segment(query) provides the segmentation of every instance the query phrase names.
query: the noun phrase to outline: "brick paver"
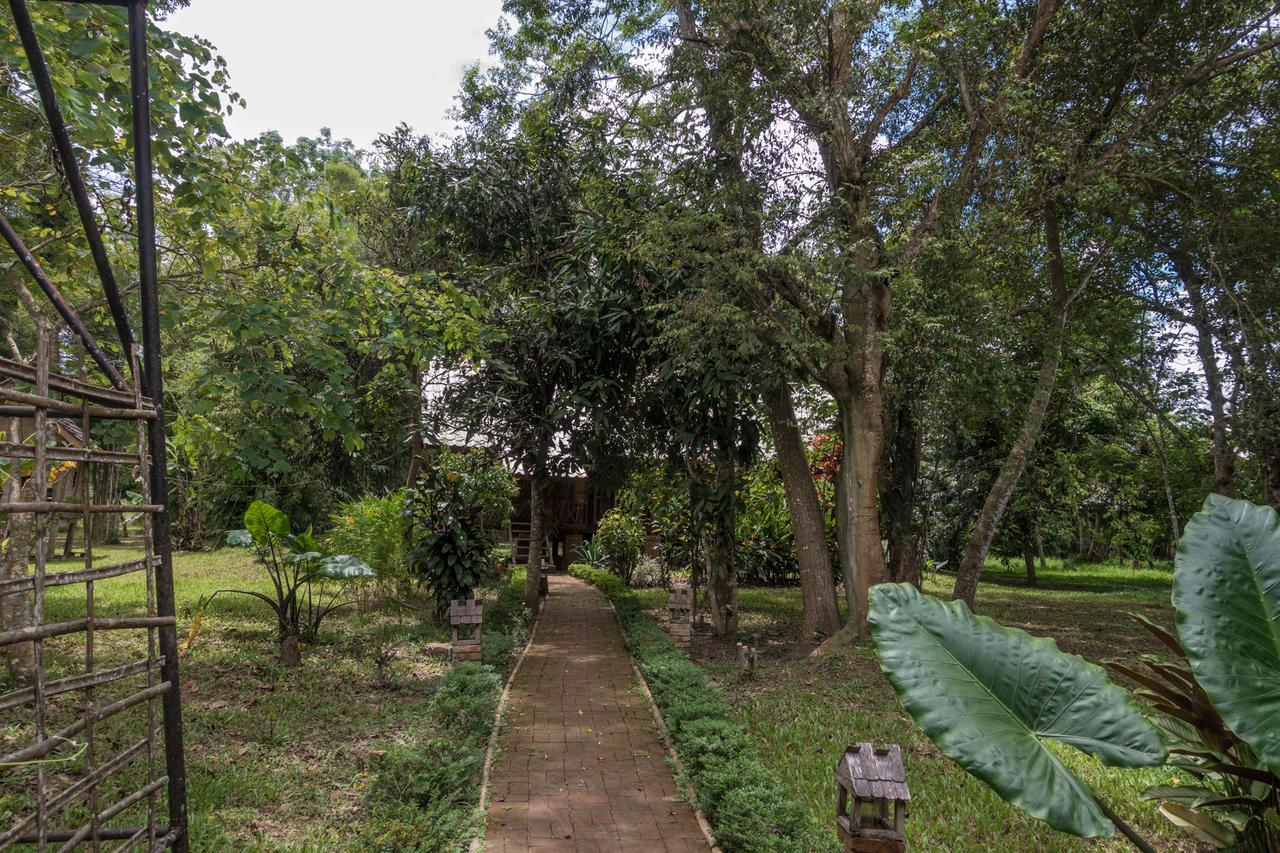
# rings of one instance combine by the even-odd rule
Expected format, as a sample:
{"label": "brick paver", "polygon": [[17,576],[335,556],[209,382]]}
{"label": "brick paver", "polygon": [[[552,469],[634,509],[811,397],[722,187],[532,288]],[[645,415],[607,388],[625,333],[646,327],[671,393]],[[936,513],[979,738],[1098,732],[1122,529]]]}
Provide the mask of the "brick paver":
{"label": "brick paver", "polygon": [[571,577],[553,576],[534,640],[512,686],[494,765],[487,817],[486,850],[504,853],[531,850],[584,851],[705,851],[709,848],[691,807],[679,797],[652,714],[637,686],[622,634],[605,596],[593,587]]}

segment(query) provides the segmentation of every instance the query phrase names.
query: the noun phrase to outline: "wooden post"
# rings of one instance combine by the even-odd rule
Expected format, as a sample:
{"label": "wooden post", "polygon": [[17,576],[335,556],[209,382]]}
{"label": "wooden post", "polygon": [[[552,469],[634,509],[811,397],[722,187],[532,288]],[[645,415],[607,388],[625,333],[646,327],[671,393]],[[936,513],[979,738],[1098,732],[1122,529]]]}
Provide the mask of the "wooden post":
{"label": "wooden post", "polygon": [[451,638],[451,658],[456,661],[471,661],[480,662],[482,658],[482,647],[481,640],[483,607],[473,599],[451,601],[450,608]]}

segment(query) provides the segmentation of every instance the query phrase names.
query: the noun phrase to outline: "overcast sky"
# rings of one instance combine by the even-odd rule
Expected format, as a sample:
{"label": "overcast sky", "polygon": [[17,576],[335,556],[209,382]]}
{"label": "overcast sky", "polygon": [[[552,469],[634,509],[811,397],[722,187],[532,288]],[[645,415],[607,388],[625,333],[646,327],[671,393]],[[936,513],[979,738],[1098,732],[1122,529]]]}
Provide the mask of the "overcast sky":
{"label": "overcast sky", "polygon": [[287,142],[329,126],[336,137],[347,137],[362,148],[403,120],[420,132],[437,133],[452,126],[445,116],[453,101],[464,66],[488,58],[486,31],[500,18],[501,0],[228,0],[191,0],[190,6],[169,17],[166,28],[207,38],[228,61],[232,85],[246,100],[247,107],[232,114],[226,126],[237,139],[277,129]]}

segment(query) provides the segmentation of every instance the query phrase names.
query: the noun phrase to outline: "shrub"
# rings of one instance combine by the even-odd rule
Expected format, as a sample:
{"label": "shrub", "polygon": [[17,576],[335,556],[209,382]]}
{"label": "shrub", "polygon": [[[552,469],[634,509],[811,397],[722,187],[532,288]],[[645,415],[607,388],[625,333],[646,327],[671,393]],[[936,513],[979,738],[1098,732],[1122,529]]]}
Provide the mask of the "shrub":
{"label": "shrub", "polygon": [[724,700],[703,671],[672,643],[660,627],[643,611],[636,596],[619,577],[577,563],[570,567],[570,573],[599,587],[613,602],[635,659],[652,692],[690,781],[723,849],[727,851],[769,851],[773,853],[832,851],[840,849],[833,834],[809,822],[803,811],[762,764],[750,736],[743,727],[731,721]]}
{"label": "shrub", "polygon": [[408,549],[405,510],[406,506],[406,492],[402,488],[383,496],[368,495],[341,505],[332,516],[330,532],[325,538],[331,551],[355,555],[371,566],[380,580],[392,580],[408,577]]}
{"label": "shrub", "polygon": [[523,598],[524,570],[515,570],[506,575],[500,585],[497,599],[485,606],[484,622],[482,634],[482,658],[485,663],[505,672],[512,664],[515,653],[525,645],[529,636],[527,625],[532,617],[531,611],[524,605]]}
{"label": "shrub", "polygon": [[631,583],[633,573],[643,551],[645,536],[644,526],[638,518],[627,514],[615,508],[607,512],[601,519],[592,541],[600,549],[604,565],[627,584]]}
{"label": "shrub", "polygon": [[472,597],[474,588],[493,572],[490,553],[496,544],[486,525],[489,513],[495,511],[495,499],[489,482],[476,483],[475,478],[492,479],[492,470],[481,466],[479,473],[462,470],[460,462],[471,458],[443,452],[435,464],[424,470],[417,486],[409,495],[413,542],[409,555],[410,567],[420,586],[432,590],[437,616],[447,612],[450,601]]}
{"label": "shrub", "polygon": [[374,576],[372,568],[355,556],[348,554],[323,554],[310,529],[296,534],[287,515],[265,501],[255,500],[243,514],[245,528],[227,532],[226,544],[238,547],[253,547],[260,563],[264,565],[270,578],[273,596],[253,590],[219,589],[201,602],[204,608],[222,592],[255,597],[269,605],[276,617],[278,638],[282,643],[282,657],[285,657],[285,639],[298,638],[310,643],[317,640],[325,616],[346,605],[341,600],[341,586],[350,581]]}

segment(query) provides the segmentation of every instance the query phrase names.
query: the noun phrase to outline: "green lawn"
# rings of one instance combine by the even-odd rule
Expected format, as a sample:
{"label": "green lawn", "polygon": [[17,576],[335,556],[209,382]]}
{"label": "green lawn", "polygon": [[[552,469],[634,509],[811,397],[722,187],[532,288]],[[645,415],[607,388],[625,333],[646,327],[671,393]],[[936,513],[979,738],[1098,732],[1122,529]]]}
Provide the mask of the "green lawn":
{"label": "green lawn", "polygon": [[[360,837],[378,831],[366,796],[376,759],[393,745],[423,738],[423,709],[446,665],[426,644],[444,639],[445,630],[374,610],[349,608],[325,621],[320,643],[304,650],[303,667],[289,671],[278,664],[273,615],[263,602],[244,596],[220,595],[207,610],[198,638],[181,660],[192,842],[194,850],[235,849],[360,849]],[[228,585],[267,591],[268,577],[247,551],[224,550],[211,553],[175,555],[180,644],[185,641],[196,600]],[[141,576],[132,575],[96,584],[97,615],[142,615],[146,590]],[[142,657],[146,644],[142,632],[98,633],[98,666]],[[0,779],[0,826],[13,824],[34,773],[25,767]],[[97,728],[99,754],[141,738],[143,714],[130,713]],[[51,591],[46,609],[49,621],[83,615],[82,586]],[[69,672],[83,664],[82,634],[48,646],[51,667]],[[16,743],[25,733],[17,712],[7,712],[0,726],[0,743]],[[395,655],[381,680],[375,661],[375,648],[393,646]],[[126,548],[102,548],[98,563],[135,556]],[[66,694],[58,713],[73,715],[74,694]],[[118,687],[119,696],[137,688],[136,679]],[[99,690],[100,703],[115,696]]]}
{"label": "green lawn", "polygon": [[[694,652],[722,689],[737,719],[753,734],[765,763],[818,820],[833,827],[835,791],[831,773],[844,745],[862,740],[901,744],[913,797],[908,824],[910,838],[916,850],[983,851],[1097,850],[1133,849],[1119,836],[1106,840],[1084,840],[1061,834],[1007,804],[940,753],[905,714],[867,643],[814,659],[792,639],[799,634],[800,598],[798,589],[747,588],[740,591],[743,637],[754,639],[760,649],[760,666],[754,681],[740,679],[732,647],[699,634]],[[1168,626],[1172,621],[1169,570],[1090,565],[1067,569],[1053,565],[1039,576],[1040,586],[1027,589],[1018,564],[1007,571],[993,563],[979,592],[979,612],[1036,634],[1055,638],[1062,649],[1098,662],[1113,658],[1132,659],[1155,648],[1143,630],[1126,614],[1137,611]],[[1160,850],[1195,850],[1139,796],[1144,787],[1169,779],[1169,770],[1121,771],[1104,767],[1080,753],[1063,751],[1065,761],[1114,809]],[[929,577],[925,590],[936,595],[949,595],[952,577]],[[656,610],[665,604],[662,591],[644,591],[641,596]]]}

